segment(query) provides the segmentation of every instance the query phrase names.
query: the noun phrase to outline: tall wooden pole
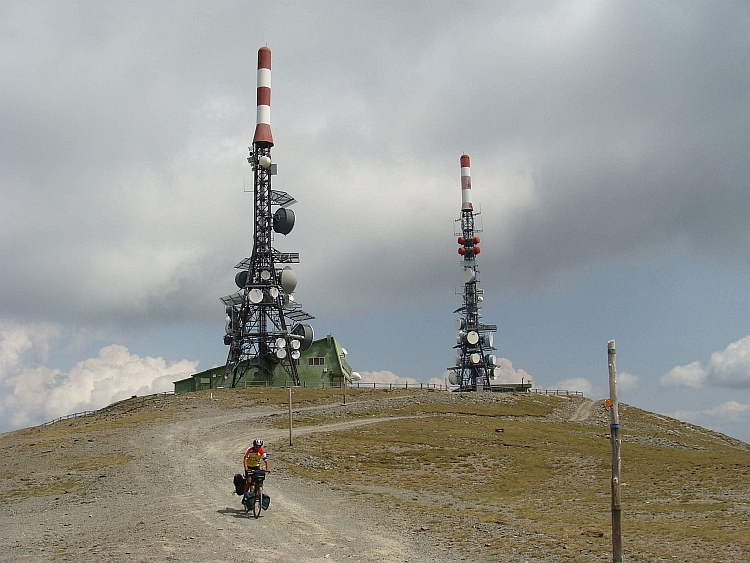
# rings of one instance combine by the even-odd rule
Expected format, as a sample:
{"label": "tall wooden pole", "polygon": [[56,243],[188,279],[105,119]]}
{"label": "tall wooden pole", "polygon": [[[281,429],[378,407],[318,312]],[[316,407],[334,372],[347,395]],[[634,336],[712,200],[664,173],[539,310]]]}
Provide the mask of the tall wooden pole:
{"label": "tall wooden pole", "polygon": [[609,386],[610,394],[609,404],[610,420],[610,438],[612,453],[612,478],[611,482],[612,514],[612,529],[613,563],[621,563],[623,559],[622,537],[621,530],[621,460],[620,449],[621,441],[619,433],[620,427],[617,392],[616,358],[615,340],[610,340],[608,345]]}

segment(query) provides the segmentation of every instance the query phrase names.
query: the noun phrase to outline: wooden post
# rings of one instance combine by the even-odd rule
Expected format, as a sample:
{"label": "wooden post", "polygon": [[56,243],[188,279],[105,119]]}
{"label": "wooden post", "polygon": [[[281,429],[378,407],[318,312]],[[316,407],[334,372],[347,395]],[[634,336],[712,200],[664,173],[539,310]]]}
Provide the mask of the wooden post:
{"label": "wooden post", "polygon": [[612,478],[611,482],[612,514],[612,529],[613,563],[622,563],[623,555],[621,527],[621,460],[620,449],[621,441],[619,433],[620,427],[617,393],[617,386],[615,341],[611,339],[608,343],[608,357],[610,398],[607,402],[610,414],[610,438],[612,453]]}
{"label": "wooden post", "polygon": [[292,389],[290,386],[289,391],[289,445],[291,446],[293,445],[292,436]]}

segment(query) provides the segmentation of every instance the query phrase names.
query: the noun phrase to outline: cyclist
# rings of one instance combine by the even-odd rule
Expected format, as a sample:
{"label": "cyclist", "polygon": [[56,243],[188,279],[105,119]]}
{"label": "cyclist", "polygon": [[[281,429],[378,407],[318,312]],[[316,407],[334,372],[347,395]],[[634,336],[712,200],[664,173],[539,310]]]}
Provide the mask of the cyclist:
{"label": "cyclist", "polygon": [[262,449],[263,440],[255,438],[252,446],[246,450],[244,457],[244,465],[245,473],[244,475],[246,480],[244,492],[246,494],[251,488],[253,480],[253,472],[260,468],[260,462],[263,461],[265,465],[265,471],[269,473],[269,466],[266,452]]}

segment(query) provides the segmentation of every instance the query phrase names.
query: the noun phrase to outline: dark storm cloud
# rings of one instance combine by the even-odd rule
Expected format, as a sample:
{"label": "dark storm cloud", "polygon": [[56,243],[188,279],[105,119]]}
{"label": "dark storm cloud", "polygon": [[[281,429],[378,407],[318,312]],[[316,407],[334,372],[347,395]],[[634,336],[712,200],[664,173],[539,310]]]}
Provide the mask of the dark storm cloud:
{"label": "dark storm cloud", "polygon": [[748,209],[748,8],[745,4],[583,3],[432,4],[275,3],[153,4],[3,4],[2,73],[6,80],[0,98],[2,189],[2,309],[8,317],[63,321],[75,317],[145,323],[213,316],[218,296],[234,291],[232,266],[252,250],[246,226],[251,202],[240,188],[251,177],[244,159],[254,124],[255,50],[267,42],[274,54],[272,121],[280,170],[276,185],[298,198],[298,228],[277,246],[302,252],[300,299],[320,307],[364,310],[387,299],[395,308],[413,302],[412,280],[419,279],[417,305],[445,294],[459,265],[451,230],[459,207],[458,157],[466,150],[472,157],[476,200],[483,208],[486,283],[526,289],[568,284],[609,262],[647,262],[675,249],[747,258]]}

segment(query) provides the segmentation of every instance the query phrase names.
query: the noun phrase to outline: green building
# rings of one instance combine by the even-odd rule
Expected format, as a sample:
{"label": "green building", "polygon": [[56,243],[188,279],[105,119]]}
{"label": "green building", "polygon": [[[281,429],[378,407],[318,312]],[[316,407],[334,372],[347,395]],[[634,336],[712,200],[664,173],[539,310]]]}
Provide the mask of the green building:
{"label": "green building", "polygon": [[[313,341],[309,348],[300,354],[297,367],[301,387],[338,387],[343,385],[344,379],[350,384],[352,380],[352,370],[346,360],[346,352],[333,336],[329,335],[325,338]],[[222,382],[225,366],[218,366],[193,375],[185,379],[174,382],[174,390],[176,394],[186,392],[224,387],[232,382]],[[258,360],[248,360],[249,366],[244,375],[235,386],[240,388],[258,386],[294,386],[293,382],[282,366],[277,364],[272,371],[272,376],[263,376],[262,370],[253,369],[253,362]]]}

